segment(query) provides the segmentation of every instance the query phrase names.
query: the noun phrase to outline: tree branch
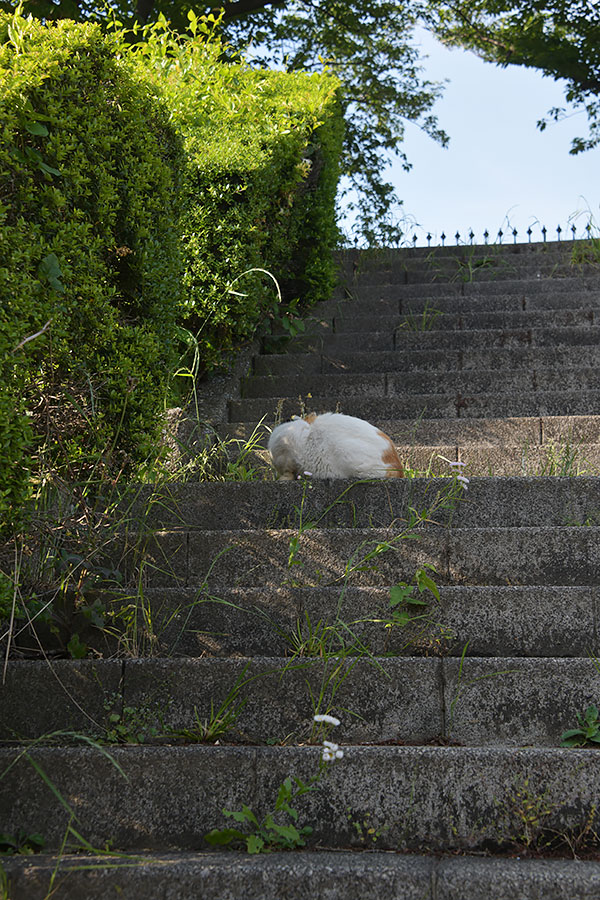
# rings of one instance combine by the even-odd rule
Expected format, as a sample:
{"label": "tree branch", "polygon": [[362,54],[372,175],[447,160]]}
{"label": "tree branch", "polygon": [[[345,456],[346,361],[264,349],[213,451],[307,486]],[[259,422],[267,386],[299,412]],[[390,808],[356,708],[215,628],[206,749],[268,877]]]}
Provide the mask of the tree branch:
{"label": "tree branch", "polygon": [[212,12],[217,13],[224,9],[223,21],[227,21],[253,13],[261,10],[268,6],[281,7],[286,7],[286,0],[235,0],[235,2],[225,2],[219,6],[213,7]]}
{"label": "tree branch", "polygon": [[473,31],[481,43],[490,45],[496,49],[504,52],[506,58],[503,62],[508,63],[512,54],[514,53],[515,47],[488,36],[490,35],[464,13],[461,6],[456,4],[450,3],[449,7],[463,22],[465,26]]}

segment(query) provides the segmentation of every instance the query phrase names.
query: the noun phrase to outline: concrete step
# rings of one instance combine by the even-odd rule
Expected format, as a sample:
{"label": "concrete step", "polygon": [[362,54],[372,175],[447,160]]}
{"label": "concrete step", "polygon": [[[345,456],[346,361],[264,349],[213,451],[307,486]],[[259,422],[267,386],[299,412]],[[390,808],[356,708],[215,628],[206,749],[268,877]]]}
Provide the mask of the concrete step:
{"label": "concrete step", "polygon": [[[152,653],[166,657],[231,656],[286,656],[306,644],[306,654],[317,652],[309,647],[314,632],[330,626],[333,646],[342,638],[351,643],[356,640],[373,655],[459,655],[465,651],[470,656],[542,656],[583,657],[597,645],[597,591],[595,586],[464,586],[440,585],[441,603],[435,603],[429,594],[426,615],[402,627],[386,627],[390,619],[390,588],[338,586],[305,588],[272,586],[232,588],[220,586],[216,594],[194,588],[144,588],[144,619],[131,619],[131,593],[112,595],[106,617],[107,629],[120,633],[120,640],[107,638],[106,632],[90,627],[79,636],[101,658]],[[12,645],[17,659],[40,658],[39,645],[27,630],[16,629]],[[102,681],[107,697],[119,695],[123,671],[116,662],[113,670],[105,668]],[[78,681],[64,680],[71,695],[77,697]],[[78,727],[89,726],[90,721],[83,713]],[[18,731],[22,728],[7,718],[6,726]],[[94,721],[104,713],[99,708]]]}
{"label": "concrete step", "polygon": [[530,293],[525,290],[517,293],[495,294],[489,296],[453,294],[446,296],[430,297],[424,296],[403,298],[393,286],[384,286],[380,289],[368,288],[355,288],[350,296],[323,302],[314,308],[306,319],[307,327],[323,319],[348,318],[354,315],[378,317],[383,316],[419,316],[426,312],[438,311],[443,314],[494,313],[545,312],[580,309],[597,311],[600,304],[600,292],[589,290],[582,292],[547,291],[542,293]]}
{"label": "concrete step", "polygon": [[394,398],[409,395],[452,395],[453,400],[457,394],[500,394],[513,393],[524,394],[557,391],[586,392],[600,390],[600,368],[547,368],[535,365],[531,368],[514,370],[509,366],[484,370],[448,370],[442,373],[428,372],[402,373],[348,373],[277,376],[252,376],[244,381],[242,388],[242,399],[309,396],[336,397],[340,400],[347,398]]}
{"label": "concrete step", "polygon": [[334,317],[332,326],[325,322],[319,326],[325,333],[362,332],[372,331],[375,327],[378,331],[403,331],[420,333],[432,330],[485,330],[572,327],[593,327],[598,324],[598,310],[584,308],[518,311],[467,311],[459,313],[447,312],[438,314],[436,307],[429,307],[422,312],[408,309],[403,313],[374,318],[371,314],[362,315],[359,310],[346,310]]}
{"label": "concrete step", "polygon": [[[532,446],[550,443],[571,442],[582,444],[600,444],[600,415],[588,415],[581,416],[550,416],[447,420],[421,418],[415,422],[388,419],[374,420],[375,424],[391,436],[397,444],[405,444],[413,446],[468,445],[495,448],[510,446]],[[257,426],[246,423],[229,423],[219,426],[218,433],[242,441],[247,440]],[[269,427],[275,420],[265,420],[263,440],[268,440]]]}
{"label": "concrete step", "polygon": [[177,900],[195,900],[199,897],[218,897],[222,900],[280,900],[286,898],[305,900],[321,897],[330,900],[362,900],[366,896],[412,900],[490,900],[514,900],[518,897],[530,900],[595,900],[600,892],[600,862],[568,859],[524,859],[515,848],[514,858],[492,859],[475,856],[443,857],[388,853],[371,849],[364,853],[337,851],[278,853],[255,856],[231,851],[223,853],[137,854],[133,860],[109,855],[102,859],[66,854],[59,858],[46,855],[22,858],[14,857],[3,861],[11,886],[13,900],[46,900],[56,867],[55,881],[71,900],[100,900],[113,895],[125,900],[138,900],[142,897],[168,897],[176,884]]}
{"label": "concrete step", "polygon": [[498,296],[506,297],[512,295],[528,299],[561,295],[580,298],[580,305],[585,306],[585,298],[588,294],[596,294],[600,289],[600,276],[553,278],[542,277],[523,280],[519,278],[470,282],[452,282],[440,280],[423,283],[405,283],[402,277],[395,280],[386,273],[376,278],[349,283],[335,298],[355,297],[363,301],[385,298],[398,298],[403,302],[415,299],[429,299],[461,297],[478,299],[482,309],[490,298]]}
{"label": "concrete step", "polygon": [[[466,462],[468,476],[594,476],[600,474],[600,418],[592,417],[569,417],[517,418],[503,420],[475,419],[396,421],[377,420],[376,424],[393,439],[408,474],[423,477],[447,475],[449,470],[448,460]],[[275,477],[266,448],[270,429],[265,425],[258,445],[245,462],[255,468],[255,480],[270,481]],[[255,425],[246,423],[232,423],[218,429],[221,440],[235,442],[227,445],[232,460],[252,435]]]}
{"label": "concrete step", "polygon": [[415,422],[420,419],[491,418],[557,417],[582,416],[592,410],[600,409],[600,390],[580,391],[575,390],[533,391],[526,394],[510,393],[476,393],[465,390],[464,396],[460,390],[454,395],[416,394],[391,397],[345,397],[340,401],[336,395],[313,395],[309,392],[303,396],[300,392],[297,398],[286,397],[229,401],[229,422],[285,421],[295,415],[304,415],[311,412],[338,412],[380,423],[386,420],[408,420]]}
{"label": "concrete step", "polygon": [[430,525],[417,540],[398,540],[399,528],[310,529],[301,534],[295,529],[228,531],[157,532],[147,536],[143,544],[136,540],[130,550],[121,549],[119,567],[128,584],[138,584],[142,580],[146,587],[190,587],[218,595],[221,587],[309,587],[343,585],[384,587],[402,581],[412,581],[416,570],[425,565],[434,566],[438,584],[475,585],[594,585],[600,576],[600,530],[598,526],[444,528]]}
{"label": "concrete step", "polygon": [[558,478],[522,477],[496,479],[472,477],[465,493],[451,478],[411,478],[358,482],[316,479],[304,482],[246,482],[167,483],[162,489],[140,486],[137,495],[137,505],[131,509],[132,521],[145,509],[144,530],[181,528],[187,531],[235,531],[265,528],[305,528],[310,524],[325,528],[357,529],[399,527],[408,520],[411,509],[432,510],[431,519],[438,524],[461,528],[562,526],[589,523],[600,525],[600,477]]}
{"label": "concrete step", "polygon": [[[357,640],[374,655],[462,655],[485,657],[512,656],[584,657],[598,645],[598,591],[596,586],[441,586],[439,605],[430,598],[426,617],[404,627],[386,627],[390,613],[390,587],[320,587],[313,588],[273,587],[220,588],[216,597],[190,589],[145,589],[145,600],[153,630],[151,643],[155,652],[165,656],[285,656],[297,651],[303,642],[310,653],[310,637],[320,628],[330,626],[348,643]],[[134,634],[129,644],[136,646]],[[332,633],[332,646],[337,645]]]}
{"label": "concrete step", "polygon": [[[504,477],[527,476],[600,476],[600,444],[583,444],[567,440],[561,444],[550,443],[539,446],[524,444],[499,448],[475,445],[464,447],[453,445],[440,445],[436,446],[395,443],[407,477],[436,477],[448,475],[449,461],[461,461],[468,465],[468,475],[484,477],[500,476]],[[268,450],[264,447],[251,451],[246,460],[246,466],[252,468],[254,480],[264,482],[276,480],[277,474],[272,466]]]}
{"label": "concrete step", "polygon": [[587,346],[572,347],[563,349],[521,347],[513,349],[492,349],[476,351],[462,350],[414,350],[406,352],[395,350],[367,352],[341,352],[334,355],[308,354],[277,354],[255,356],[253,366],[253,376],[304,376],[324,374],[380,374],[384,373],[469,371],[491,369],[529,370],[536,368],[547,369],[600,368],[600,346],[592,344]]}
{"label": "concrete step", "polygon": [[[344,720],[343,740],[349,743],[379,743],[427,744],[443,738],[467,746],[558,746],[563,733],[577,724],[576,714],[598,700],[600,675],[592,659],[520,658],[431,658],[415,657],[386,658],[364,657],[343,662],[336,658],[244,658],[148,659],[113,661],[55,661],[52,665],[55,677],[49,682],[47,662],[14,662],[0,691],[4,713],[11,725],[1,725],[0,741],[37,739],[53,731],[79,731],[101,741],[113,732],[106,707],[131,729],[130,742],[197,744],[201,734],[196,722],[209,722],[236,688],[233,720],[218,742],[264,745],[314,742],[318,734],[312,718],[314,712],[326,712]],[[105,701],[113,695],[115,669],[122,669],[119,701],[112,706]],[[74,683],[77,697],[65,693],[66,684]],[[81,706],[95,722],[87,721],[81,716]],[[32,712],[41,698],[45,699],[38,712]]]}
{"label": "concrete step", "polygon": [[582,346],[597,346],[596,327],[572,327],[560,328],[548,327],[544,328],[516,329],[448,330],[438,329],[421,332],[412,332],[402,328],[395,333],[382,331],[309,334],[284,342],[274,338],[269,339],[270,352],[280,352],[279,343],[290,353],[311,353],[335,355],[341,352],[368,352],[385,350],[422,351],[429,348],[433,350],[445,349],[466,351],[488,349],[548,348],[558,350]]}
{"label": "concrete step", "polygon": [[[408,266],[403,270],[393,268],[378,274],[379,279],[389,273],[390,278],[399,281],[403,278],[406,284],[421,284],[445,282],[455,282],[467,284],[480,284],[519,280],[523,282],[541,280],[555,281],[577,277],[592,280],[598,276],[598,267],[590,265],[574,266],[567,262],[544,262],[516,266],[507,261],[491,261],[487,264],[483,261],[473,264],[459,260],[452,264]],[[358,281],[363,281],[360,275]]]}
{"label": "concrete step", "polygon": [[[587,445],[585,449],[577,445],[569,444],[559,448],[552,446],[542,449],[538,447],[522,446],[504,448],[502,453],[486,447],[471,447],[469,455],[469,474],[486,476],[492,473],[506,475],[526,475],[595,474],[600,468],[600,445]],[[271,482],[277,480],[277,474],[272,465],[267,446],[269,432],[266,428],[263,439],[249,451],[243,450],[243,439],[234,438],[232,443],[229,428],[223,426],[218,432],[224,443],[221,469],[213,473],[213,481]],[[406,477],[428,477],[447,476],[449,471],[448,461],[459,461],[459,448],[455,445],[420,446],[413,444],[397,444],[397,449],[404,464]],[[244,455],[239,478],[232,474],[227,477],[226,467],[230,466],[235,471],[240,454]],[[189,474],[190,482],[195,478],[193,469]],[[248,437],[254,429],[247,429]]]}
{"label": "concrete step", "polygon": [[348,285],[390,282],[400,284],[426,284],[430,283],[471,284],[501,283],[505,281],[543,281],[554,282],[577,279],[593,281],[598,279],[600,268],[599,264],[575,264],[555,257],[555,259],[523,262],[517,265],[507,259],[489,260],[482,260],[472,263],[462,260],[445,261],[435,265],[403,263],[358,271],[341,283]]}
{"label": "concrete step", "polygon": [[[345,745],[343,723],[333,739],[344,747],[344,757],[329,768],[318,788],[297,801],[299,828],[307,824],[314,829],[309,842],[323,848],[372,847],[375,834],[378,849],[426,852],[485,849],[516,844],[524,834],[530,847],[544,842],[543,833],[563,835],[564,845],[582,835],[595,819],[595,799],[600,789],[600,776],[595,754],[587,750],[537,748],[368,746]],[[43,822],[47,849],[59,848],[70,818],[41,778],[34,776],[29,758],[43,771],[63,798],[77,809],[77,829],[93,846],[137,850],[196,850],[205,846],[204,835],[213,829],[232,826],[221,810],[240,810],[245,803],[261,821],[274,807],[280,785],[290,775],[306,781],[317,774],[321,753],[318,747],[139,746],[111,747],[109,757],[90,747],[31,747],[15,762],[15,750],[0,750],[1,770],[14,763],[0,783],[0,807],[6,811],[4,829],[9,834],[20,828],[35,834]],[[534,817],[523,818],[522,809],[534,809]]]}
{"label": "concrete step", "polygon": [[455,262],[447,266],[408,268],[404,266],[393,266],[360,272],[340,282],[340,287],[350,292],[355,288],[395,285],[400,288],[411,287],[427,291],[430,286],[443,285],[450,289],[456,287],[459,291],[496,292],[504,286],[508,286],[508,292],[513,291],[518,282],[524,289],[539,290],[535,285],[544,284],[552,289],[565,290],[563,283],[582,287],[595,285],[597,290],[600,283],[600,266],[574,266],[560,262],[546,262],[517,267],[502,262],[498,265],[471,267]]}

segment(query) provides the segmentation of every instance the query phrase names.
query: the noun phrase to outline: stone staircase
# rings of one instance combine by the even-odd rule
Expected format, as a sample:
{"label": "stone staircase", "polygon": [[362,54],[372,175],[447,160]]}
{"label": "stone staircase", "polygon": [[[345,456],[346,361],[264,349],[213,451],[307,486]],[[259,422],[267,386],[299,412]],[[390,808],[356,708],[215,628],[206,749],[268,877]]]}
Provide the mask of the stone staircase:
{"label": "stone staircase", "polygon": [[[600,569],[600,388],[598,334],[600,277],[592,266],[571,263],[571,244],[342,253],[340,290],[314,312],[306,334],[254,358],[253,369],[218,429],[222,436],[248,440],[257,423],[308,411],[339,411],[367,418],[393,437],[412,477],[377,483],[318,482],[274,483],[266,473],[263,450],[252,456],[259,478],[245,483],[176,483],[140,494],[138,510],[144,509],[143,542],[122,536],[113,548],[144,625],[153,656],[66,661],[11,660],[1,692],[0,833],[43,833],[47,853],[3,859],[12,899],[61,898],[355,898],[374,895],[415,900],[581,900],[600,897],[599,761],[592,749],[560,749],[561,733],[577,725],[577,714],[600,699],[600,666],[596,663]],[[212,829],[245,828],[222,813],[251,808],[261,822],[273,809],[287,777],[309,783],[319,771],[323,736],[340,745],[344,758],[323,764],[315,789],[292,801],[300,826],[313,828],[305,848],[257,855],[211,848],[204,838]],[[226,733],[209,743],[198,743],[199,727],[227,702],[235,714]],[[412,598],[424,603],[390,605],[390,586],[414,583],[415,573],[432,576],[440,592],[414,587]],[[73,854],[68,805],[78,834],[106,855]],[[121,738],[102,749],[59,732]],[[312,721],[314,713],[332,713],[342,724],[326,731]],[[451,462],[465,462],[466,492],[452,475]],[[281,826],[295,821],[279,813]]]}

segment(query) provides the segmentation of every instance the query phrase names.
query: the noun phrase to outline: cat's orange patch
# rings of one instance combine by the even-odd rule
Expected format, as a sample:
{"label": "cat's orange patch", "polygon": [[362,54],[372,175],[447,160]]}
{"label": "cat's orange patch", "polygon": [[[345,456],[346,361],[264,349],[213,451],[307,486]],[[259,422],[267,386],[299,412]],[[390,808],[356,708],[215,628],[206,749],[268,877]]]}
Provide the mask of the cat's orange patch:
{"label": "cat's orange patch", "polygon": [[317,416],[317,412],[311,412],[311,413],[303,417],[305,421],[309,424],[313,424],[313,423]]}
{"label": "cat's orange patch", "polygon": [[400,478],[404,477],[404,473],[403,466],[393,443],[389,436],[380,430],[376,432],[387,441],[388,446],[384,451],[381,458],[387,469],[386,473],[386,477]]}

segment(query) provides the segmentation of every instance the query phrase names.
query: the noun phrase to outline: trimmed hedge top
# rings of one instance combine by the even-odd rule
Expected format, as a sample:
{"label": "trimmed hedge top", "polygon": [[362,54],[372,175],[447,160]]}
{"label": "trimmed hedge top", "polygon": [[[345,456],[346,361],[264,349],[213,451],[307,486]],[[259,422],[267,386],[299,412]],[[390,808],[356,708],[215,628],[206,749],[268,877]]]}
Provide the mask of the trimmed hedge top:
{"label": "trimmed hedge top", "polygon": [[187,203],[182,226],[186,264],[184,321],[199,340],[203,369],[219,363],[224,352],[252,335],[259,324],[276,311],[277,297],[271,278],[252,269],[267,269],[280,283],[285,301],[293,307],[300,298],[306,305],[330,295],[335,275],[331,252],[337,240],[335,205],[343,131],[338,81],[334,77],[253,69],[243,62],[221,62],[228,51],[214,36],[207,42],[205,33],[211,27],[190,13],[190,34],[182,37],[171,35],[164,20],[146,30],[147,41],[134,47],[131,61],[166,99],[174,121],[184,140],[188,159],[186,186]]}

